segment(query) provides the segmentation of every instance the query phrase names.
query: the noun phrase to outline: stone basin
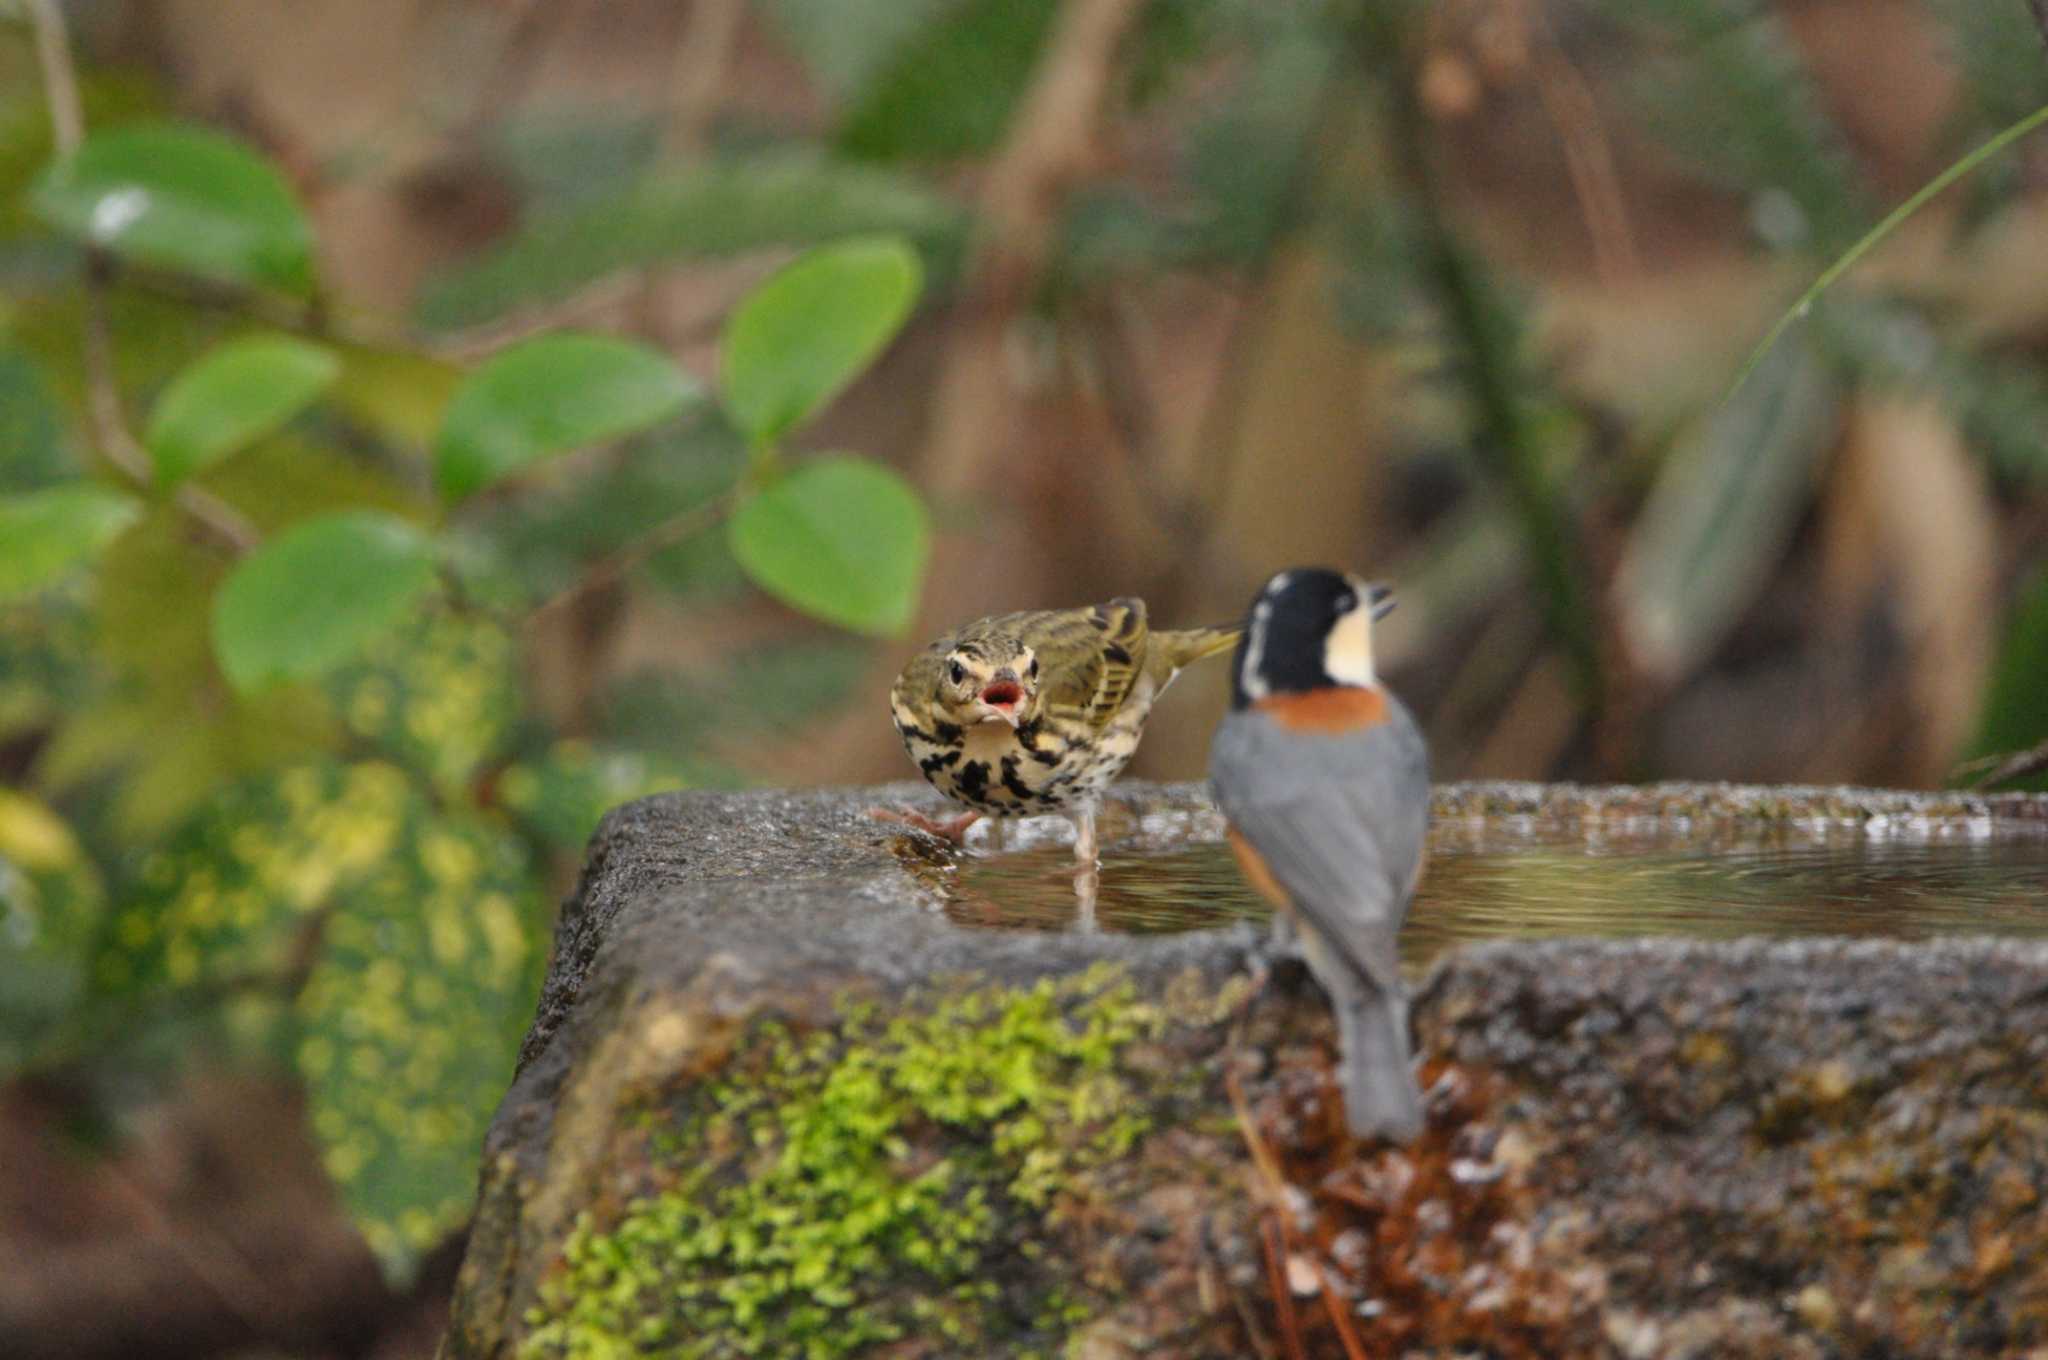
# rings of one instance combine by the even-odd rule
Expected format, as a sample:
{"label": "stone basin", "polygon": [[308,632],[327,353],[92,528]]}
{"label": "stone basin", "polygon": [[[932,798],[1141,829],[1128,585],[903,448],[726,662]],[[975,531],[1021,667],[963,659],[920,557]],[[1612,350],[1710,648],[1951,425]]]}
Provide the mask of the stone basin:
{"label": "stone basin", "polygon": [[[1346,1140],[1328,1079],[1332,1027],[1315,985],[1284,959],[1254,996],[1265,932],[1249,923],[1176,935],[982,928],[956,920],[941,895],[958,853],[865,816],[875,803],[937,809],[928,790],[908,784],[875,789],[664,795],[618,808],[595,835],[514,1081],[486,1142],[478,1210],[443,1353],[457,1357],[676,1355],[1562,1357],[2048,1356],[2048,943],[2028,938],[1503,940],[1448,949],[1418,980],[1412,1016],[1430,1123],[1405,1150]],[[1437,790],[1439,826],[1791,834],[1929,841],[2048,836],[2048,798],[1781,788],[1464,785]],[[1150,850],[1215,840],[1222,829],[1200,786],[1124,784],[1104,834]],[[1024,848],[1062,834],[1050,821],[1011,839]]]}

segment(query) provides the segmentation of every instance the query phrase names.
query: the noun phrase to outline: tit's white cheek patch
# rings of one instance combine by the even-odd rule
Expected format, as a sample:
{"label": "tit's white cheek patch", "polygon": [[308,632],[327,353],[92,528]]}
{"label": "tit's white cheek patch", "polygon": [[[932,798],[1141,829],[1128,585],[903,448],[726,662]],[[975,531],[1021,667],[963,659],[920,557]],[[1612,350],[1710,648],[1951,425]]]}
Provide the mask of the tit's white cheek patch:
{"label": "tit's white cheek patch", "polygon": [[1370,686],[1376,684],[1372,652],[1369,609],[1361,602],[1360,606],[1343,615],[1331,629],[1325,640],[1323,669],[1328,676],[1340,684]]}

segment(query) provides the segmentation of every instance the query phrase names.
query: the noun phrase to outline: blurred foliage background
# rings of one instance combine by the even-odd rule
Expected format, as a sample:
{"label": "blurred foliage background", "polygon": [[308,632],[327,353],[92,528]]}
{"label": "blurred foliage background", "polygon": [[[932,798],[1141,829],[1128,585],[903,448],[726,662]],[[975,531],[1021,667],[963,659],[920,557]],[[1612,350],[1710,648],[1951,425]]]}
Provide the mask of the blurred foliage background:
{"label": "blurred foliage background", "polygon": [[[1428,727],[1438,776],[1954,783],[1960,763],[2048,738],[2048,139],[2022,139],[1908,222],[1808,309],[1730,398],[1742,360],[1809,280],[1943,166],[2048,103],[2048,52],[2024,0],[299,0],[0,0],[0,1260],[0,1332],[40,1355],[429,1355],[473,1184],[475,1148],[529,1013],[553,909],[603,808],[654,787],[867,781],[908,775],[882,696],[907,649],[976,614],[1137,593],[1168,623],[1228,618],[1275,568],[1343,561],[1398,585],[1382,666]],[[1214,666],[1185,678],[1150,729],[1137,774],[1196,776],[1228,682]]]}

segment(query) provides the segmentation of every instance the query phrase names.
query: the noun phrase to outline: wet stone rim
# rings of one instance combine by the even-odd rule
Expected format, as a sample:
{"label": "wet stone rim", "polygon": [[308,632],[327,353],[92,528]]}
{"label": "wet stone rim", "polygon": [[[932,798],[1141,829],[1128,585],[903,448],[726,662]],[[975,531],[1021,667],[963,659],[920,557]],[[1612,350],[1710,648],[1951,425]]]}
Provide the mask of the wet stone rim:
{"label": "wet stone rim", "polygon": [[[1019,952],[1031,957],[1033,975],[1065,960],[1074,967],[1155,947],[1157,943],[1119,936],[1113,948],[1068,934],[1015,944],[951,925],[933,910],[938,898],[914,873],[909,862],[949,863],[957,854],[934,838],[880,823],[867,814],[874,807],[909,808],[941,815],[953,807],[921,782],[903,781],[873,787],[661,794],[614,808],[593,836],[579,886],[562,907],[552,960],[533,1025],[521,1049],[522,1072],[546,1046],[583,987],[586,974],[622,907],[671,894],[724,898],[733,879],[758,885],[766,897],[856,894],[878,913],[908,916],[919,936],[911,956],[956,967],[994,965]],[[1644,830],[1673,826],[1782,824],[1795,831],[1880,835],[1900,841],[2048,834],[2048,794],[1898,791],[1840,786],[1777,786],[1682,782],[1602,786],[1496,781],[1436,785],[1432,817],[1439,833],[1516,824]],[[1125,780],[1113,787],[1103,809],[1103,842],[1152,852],[1220,841],[1224,828],[1205,783]],[[1043,815],[1010,824],[1007,848],[1024,849],[1071,839],[1071,825],[1062,817]],[[907,957],[896,971],[904,978],[927,975]],[[1234,931],[1193,932],[1193,939]]]}
{"label": "wet stone rim", "polygon": [[1524,782],[1476,782],[1438,786],[1433,807],[1437,818],[1533,819],[1560,822],[1621,820],[1669,823],[1740,820],[1851,827],[1904,839],[1986,833],[2000,829],[2048,832],[2048,795],[2027,793],[1984,794],[1965,791],[1901,791],[1840,786],[1754,785],[1676,782],[1645,785],[1589,786]]}

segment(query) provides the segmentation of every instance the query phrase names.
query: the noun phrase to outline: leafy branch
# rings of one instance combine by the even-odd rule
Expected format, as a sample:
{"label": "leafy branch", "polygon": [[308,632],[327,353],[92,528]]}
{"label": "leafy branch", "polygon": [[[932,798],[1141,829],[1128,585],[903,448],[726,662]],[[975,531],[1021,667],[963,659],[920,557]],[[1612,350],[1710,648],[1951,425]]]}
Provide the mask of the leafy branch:
{"label": "leafy branch", "polygon": [[[116,256],[232,296],[312,297],[311,232],[274,169],[234,142],[204,132],[148,124],[60,145],[58,162],[38,181],[36,207],[87,247],[93,410],[109,461],[138,487],[166,488],[191,514],[223,536],[242,557],[213,602],[213,642],[223,672],[244,693],[321,674],[407,618],[425,593],[446,578],[440,525],[393,514],[345,509],[296,524],[261,545],[234,510],[189,479],[280,429],[337,380],[341,361],[328,347],[280,335],[227,342],[177,375],[139,440],[122,417],[104,311],[105,264]],[[719,394],[727,419],[748,438],[752,458],[741,484],[697,514],[621,546],[571,590],[579,595],[630,567],[665,544],[727,517],[731,550],[756,583],[794,608],[869,634],[899,632],[911,618],[928,548],[928,519],[920,498],[895,474],[862,459],[828,458],[785,470],[784,439],[834,399],[896,335],[915,307],[922,267],[908,246],[893,238],[855,238],[812,250],[752,292],[726,324]],[[555,332],[508,347],[461,378],[432,445],[438,519],[457,514],[471,498],[579,448],[634,435],[703,407],[707,394],[668,355],[635,341]],[[24,520],[48,544],[9,592],[36,586],[126,527],[122,506],[108,507],[108,492],[0,505],[0,519]],[[59,119],[75,131],[75,91],[66,97],[66,61],[51,88],[74,102]],[[62,51],[62,30],[51,31],[49,50]]]}
{"label": "leafy branch", "polygon": [[525,621],[530,627],[563,606],[597,590],[617,583],[652,556],[708,530],[729,516],[739,501],[739,488],[734,488],[677,514],[587,566],[576,579],[549,596],[528,612]]}
{"label": "leafy branch", "polygon": [[[647,763],[594,760],[557,741],[543,756],[513,757],[518,711],[513,620],[458,573],[459,534],[490,523],[478,507],[529,497],[551,464],[688,419],[721,421],[744,438],[750,455],[737,479],[582,564],[572,585],[516,611],[528,624],[688,537],[723,524],[733,556],[758,587],[794,609],[858,633],[895,634],[913,617],[928,554],[929,518],[919,493],[883,464],[846,453],[799,454],[790,443],[894,342],[924,287],[921,259],[899,236],[845,235],[834,217],[804,224],[816,245],[755,288],[725,317],[716,392],[650,344],[551,328],[598,297],[588,290],[458,343],[490,351],[464,374],[429,374],[430,409],[369,418],[427,449],[423,479],[364,481],[352,467],[339,495],[320,496],[318,460],[287,427],[322,406],[363,407],[362,370],[446,358],[445,352],[338,314],[319,288],[311,224],[278,167],[245,145],[199,126],[141,121],[88,132],[59,0],[28,0],[55,152],[29,191],[34,215],[83,251],[85,422],[110,474],[0,497],[0,603],[34,597],[123,538],[155,499],[227,546],[235,559],[217,583],[176,533],[136,533],[100,566],[104,601],[140,561],[177,581],[179,605],[152,616],[149,654],[111,668],[148,696],[59,727],[78,770],[156,770],[194,751],[209,785],[162,817],[180,822],[92,940],[32,940],[66,968],[80,1000],[69,1049],[55,1020],[33,1037],[49,1059],[78,1058],[119,1019],[274,997],[335,1186],[388,1270],[401,1275],[468,1213],[475,1147],[536,980],[541,846],[581,839],[604,806],[670,779]],[[175,371],[134,426],[123,404],[110,303],[116,284],[254,324]],[[234,480],[282,474],[294,488],[283,528],[266,536],[198,479],[235,458]],[[206,711],[162,741],[152,725],[199,695]],[[364,1032],[361,1000],[380,988],[388,1033]],[[686,93],[685,125],[709,109],[708,89]],[[391,1128],[393,1082],[416,1123]]]}
{"label": "leafy branch", "polygon": [[[98,447],[111,466],[139,490],[147,490],[154,483],[149,456],[127,425],[116,376],[107,302],[107,264],[103,256],[95,250],[86,270],[84,355],[90,406]],[[62,158],[76,154],[84,139],[84,120],[67,27],[55,0],[23,0],[34,28],[45,97],[56,150]],[[180,507],[233,551],[248,552],[261,537],[245,516],[221,499],[196,486],[184,486],[175,495]]]}

